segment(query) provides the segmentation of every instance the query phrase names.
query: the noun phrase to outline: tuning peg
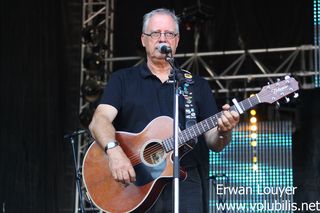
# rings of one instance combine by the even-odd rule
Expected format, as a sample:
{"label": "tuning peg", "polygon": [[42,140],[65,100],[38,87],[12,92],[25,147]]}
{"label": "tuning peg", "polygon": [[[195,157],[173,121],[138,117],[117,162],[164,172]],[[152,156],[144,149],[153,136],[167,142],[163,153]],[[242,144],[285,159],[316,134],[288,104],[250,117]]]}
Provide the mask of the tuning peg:
{"label": "tuning peg", "polygon": [[286,80],[290,79],[290,76],[286,75],[285,77],[285,81]]}
{"label": "tuning peg", "polygon": [[299,93],[295,92],[294,91],[294,96],[292,97],[297,98],[299,97]]}
{"label": "tuning peg", "polygon": [[285,97],[286,103],[289,103],[290,102],[290,98],[289,97]]}
{"label": "tuning peg", "polygon": [[279,109],[280,108],[280,104],[277,100],[276,102],[276,109]]}

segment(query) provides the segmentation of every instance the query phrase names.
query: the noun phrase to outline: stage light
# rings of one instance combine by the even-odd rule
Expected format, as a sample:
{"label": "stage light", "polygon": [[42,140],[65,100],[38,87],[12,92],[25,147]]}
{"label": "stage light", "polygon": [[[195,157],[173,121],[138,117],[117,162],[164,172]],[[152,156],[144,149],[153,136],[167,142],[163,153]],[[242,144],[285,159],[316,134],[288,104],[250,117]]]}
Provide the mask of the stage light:
{"label": "stage light", "polygon": [[257,126],[255,125],[251,125],[250,128],[251,131],[257,131]]}
{"label": "stage light", "polygon": [[250,109],[250,114],[253,116],[257,115],[256,114],[256,110],[252,109],[251,111]]}
{"label": "stage light", "polygon": [[255,157],[254,155],[253,159],[253,163],[257,163],[258,160],[256,155]]}
{"label": "stage light", "polygon": [[254,166],[251,168],[255,171],[259,170],[258,169],[258,165],[256,163],[252,165]]}
{"label": "stage light", "polygon": [[98,43],[104,42],[105,36],[105,26],[103,25],[88,25],[90,26],[86,26],[82,31],[82,39],[84,44],[94,45]]}
{"label": "stage light", "polygon": [[83,59],[83,63],[84,67],[90,71],[104,70],[103,69],[105,64],[103,58],[98,55],[98,54],[93,52],[91,53],[87,52],[84,57]]}
{"label": "stage light", "polygon": [[103,86],[101,82],[93,79],[88,79],[86,80],[85,80],[81,88],[82,92],[83,98],[89,102],[93,102],[97,101],[100,97],[103,91]]}
{"label": "stage light", "polygon": [[251,117],[250,119],[250,123],[256,123],[257,122],[257,118],[255,117]]}
{"label": "stage light", "polygon": [[251,133],[250,137],[253,139],[256,139],[257,137],[257,133]]}
{"label": "stage light", "polygon": [[251,141],[251,145],[252,147],[256,147],[257,145],[257,141],[253,140],[255,141]]}
{"label": "stage light", "polygon": [[96,27],[92,25],[90,26],[88,26],[82,30],[82,35],[83,41],[85,44],[89,43],[93,43],[95,39],[96,33]]}

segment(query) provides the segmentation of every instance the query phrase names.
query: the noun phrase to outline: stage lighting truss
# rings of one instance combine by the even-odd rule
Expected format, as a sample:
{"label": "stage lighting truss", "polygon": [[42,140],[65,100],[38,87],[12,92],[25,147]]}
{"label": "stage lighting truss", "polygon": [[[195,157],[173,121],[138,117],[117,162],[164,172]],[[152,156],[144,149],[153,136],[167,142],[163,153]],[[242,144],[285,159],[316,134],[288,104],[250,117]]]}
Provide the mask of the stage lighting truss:
{"label": "stage lighting truss", "polygon": [[[83,0],[82,35],[81,68],[81,77],[80,81],[81,89],[81,96],[79,103],[80,107],[79,116],[79,122],[82,128],[88,128],[106,82],[113,67],[113,62],[105,60],[109,58],[113,58],[113,43],[114,21],[114,0]],[[82,186],[82,200],[79,199],[79,192],[77,188],[75,190],[75,202],[74,206],[75,212],[79,212],[79,204],[82,203],[85,209],[85,212],[101,212],[90,202],[90,198],[86,196],[86,192]],[[86,150],[92,141],[90,136],[82,135],[79,137],[77,162],[78,168],[81,168],[82,163]]]}
{"label": "stage lighting truss", "polygon": [[[91,111],[94,110],[99,99],[106,81],[107,81],[109,75],[109,71],[113,69],[113,62],[106,62],[106,58],[112,58],[113,54],[114,10],[114,0],[83,0],[82,39],[81,68],[81,92],[80,109],[87,109],[82,107],[83,106],[89,103],[88,107],[92,107]],[[87,125],[82,127],[88,128]]]}
{"label": "stage lighting truss", "polygon": [[[287,75],[295,76],[299,81],[301,88],[306,89],[311,89],[316,87],[314,79],[319,73],[314,64],[314,57],[319,50],[319,46],[309,45],[301,45],[303,46],[291,47],[271,48],[259,49],[237,50],[211,52],[179,53],[175,55],[176,60],[180,63],[182,68],[186,69],[203,77],[210,82],[212,88],[214,93],[226,93],[235,94],[260,91],[262,87],[268,82],[274,83],[276,78],[282,78]],[[144,61],[143,57],[130,56],[128,57],[119,57],[105,59],[109,62],[120,63],[124,61],[131,61],[137,65]],[[120,66],[121,64],[116,64]]]}

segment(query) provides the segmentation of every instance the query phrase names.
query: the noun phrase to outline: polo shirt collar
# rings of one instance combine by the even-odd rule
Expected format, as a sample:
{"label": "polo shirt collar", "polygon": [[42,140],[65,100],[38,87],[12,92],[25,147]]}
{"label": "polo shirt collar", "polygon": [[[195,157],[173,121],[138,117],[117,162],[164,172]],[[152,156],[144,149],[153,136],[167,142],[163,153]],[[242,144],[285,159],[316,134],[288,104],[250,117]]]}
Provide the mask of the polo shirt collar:
{"label": "polo shirt collar", "polygon": [[153,74],[148,67],[146,62],[145,62],[141,65],[140,69],[140,73],[143,78],[147,78],[148,77],[153,76]]}

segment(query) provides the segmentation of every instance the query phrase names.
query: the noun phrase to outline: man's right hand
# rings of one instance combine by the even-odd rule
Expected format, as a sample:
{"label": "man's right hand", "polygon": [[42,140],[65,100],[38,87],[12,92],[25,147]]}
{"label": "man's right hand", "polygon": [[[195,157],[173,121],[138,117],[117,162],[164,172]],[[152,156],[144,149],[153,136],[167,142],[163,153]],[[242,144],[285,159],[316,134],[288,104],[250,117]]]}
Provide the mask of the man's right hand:
{"label": "man's right hand", "polygon": [[109,161],[109,167],[113,177],[116,181],[121,182],[124,184],[128,184],[135,181],[136,179],[136,175],[130,160],[128,158],[120,146],[117,146],[117,147],[107,150],[107,153]]}

